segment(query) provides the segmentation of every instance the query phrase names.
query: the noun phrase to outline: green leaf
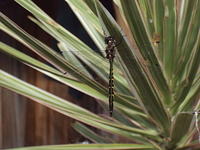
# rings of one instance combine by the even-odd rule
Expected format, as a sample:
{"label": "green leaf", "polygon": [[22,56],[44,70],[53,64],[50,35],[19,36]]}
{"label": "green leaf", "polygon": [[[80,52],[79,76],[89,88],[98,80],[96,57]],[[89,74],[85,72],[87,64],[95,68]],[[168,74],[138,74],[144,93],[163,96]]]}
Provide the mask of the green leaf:
{"label": "green leaf", "polygon": [[173,68],[175,64],[175,61],[174,61],[177,51],[176,53],[177,49],[175,48],[176,46],[177,34],[176,27],[176,2],[173,0],[165,0],[163,1],[164,5],[164,10],[163,27],[163,35],[166,35],[164,36],[163,37],[163,63],[165,70],[165,71],[167,78],[169,84],[173,84],[170,82],[172,78],[173,72]]}
{"label": "green leaf", "polygon": [[51,150],[92,150],[96,149],[101,150],[124,150],[128,149],[133,150],[156,150],[155,148],[150,145],[146,145],[132,144],[70,144],[66,145],[60,145],[44,146],[29,147],[21,148],[16,148],[11,150],[48,150],[46,149]]}
{"label": "green leaf", "polygon": [[171,142],[170,142],[168,147],[172,149],[174,149],[176,146],[178,142],[181,142],[179,141],[185,137],[183,136],[187,136],[193,117],[193,114],[191,113],[181,113],[179,114],[178,114],[174,121],[172,128],[171,135]]}
{"label": "green leaf", "polygon": [[177,149],[178,150],[199,150],[200,148],[200,144],[191,144]]}
{"label": "green leaf", "polygon": [[199,76],[199,80],[196,81],[192,86],[187,96],[184,101],[181,102],[181,104],[178,109],[177,112],[188,111],[193,111],[199,109],[199,106],[200,104],[199,104],[195,106],[195,105],[199,100],[200,83],[200,77]]}
{"label": "green leaf", "polygon": [[[154,3],[153,6],[153,20],[155,31],[155,33],[151,36],[155,36],[155,37],[152,38],[155,40],[160,40],[160,42],[158,46],[158,53],[160,60],[164,61],[163,60],[163,49],[164,51],[163,46],[163,35],[164,37],[163,31],[163,27],[164,11],[164,6],[163,1],[159,1],[155,0],[152,2]],[[156,37],[157,36],[158,39],[155,39]]]}
{"label": "green leaf", "polygon": [[104,96],[96,90],[89,86],[73,79],[72,79],[66,75],[65,75],[52,67],[49,66],[27,55],[1,42],[0,43],[0,51],[1,51],[12,56],[29,66],[39,71],[56,80],[63,83],[80,91],[95,98],[106,101],[107,99],[107,95],[104,95]]}
{"label": "green leaf", "polygon": [[78,132],[82,135],[87,138],[93,142],[98,143],[113,143],[111,139],[108,137],[103,137],[97,134],[93,131],[84,125],[80,123],[77,122],[73,124],[72,127]]}
{"label": "green leaf", "polygon": [[155,32],[154,26],[153,22],[154,24],[153,18],[154,20],[153,15],[153,10],[152,3],[153,5],[152,1],[151,1],[142,0],[138,1],[139,6],[143,15],[144,20],[147,27],[150,32],[150,36],[151,35]]}
{"label": "green leaf", "polygon": [[[162,70],[162,65],[158,57],[157,50],[156,46],[153,46],[153,39],[150,38],[149,32],[143,19],[142,14],[139,8],[138,2],[137,1],[127,0],[125,1],[121,0],[121,1],[126,19],[133,35],[135,41],[137,45],[142,56],[142,59],[138,54],[137,58],[140,64],[140,68],[142,68],[144,73],[143,74],[145,73],[146,78],[148,78],[150,83],[152,84],[156,84],[153,88],[154,90],[160,97],[164,103],[169,104],[171,100],[170,97],[169,87],[168,86]],[[139,52],[135,51],[135,55]],[[128,62],[131,64],[132,60],[131,62]],[[136,65],[131,65],[134,66]]]}
{"label": "green leaf", "polygon": [[[177,89],[176,94],[176,101],[171,109],[175,112],[180,105],[187,96],[188,95],[190,95],[190,89],[192,93],[191,87],[192,89],[193,82],[196,76],[199,77],[197,73],[199,68],[200,68],[200,32],[199,32],[196,43],[195,44],[193,50],[195,50],[191,52],[192,54],[192,56],[189,61],[187,65],[188,65],[188,67],[185,72],[185,76],[183,81],[180,84],[180,89]],[[199,14],[199,18],[200,20],[200,16]],[[196,36],[192,36],[195,37],[196,39]],[[200,2],[199,5],[200,7]],[[200,25],[200,22],[199,23]]]}
{"label": "green leaf", "polygon": [[81,69],[79,70],[82,70],[83,73],[91,78],[93,78],[92,76],[88,71],[81,61],[75,56],[71,50],[72,48],[70,49],[65,43],[61,42],[59,44],[58,42],[58,47],[62,53],[63,57],[71,64],[75,66],[78,66],[76,67]]}
{"label": "green leaf", "polygon": [[91,38],[99,48],[99,49],[103,50],[105,48],[105,44],[103,40],[101,39],[103,39],[102,34],[102,30],[99,21],[97,17],[87,5],[84,1],[74,0],[65,0],[69,5],[73,11],[75,15],[79,18],[79,20],[90,36]]}

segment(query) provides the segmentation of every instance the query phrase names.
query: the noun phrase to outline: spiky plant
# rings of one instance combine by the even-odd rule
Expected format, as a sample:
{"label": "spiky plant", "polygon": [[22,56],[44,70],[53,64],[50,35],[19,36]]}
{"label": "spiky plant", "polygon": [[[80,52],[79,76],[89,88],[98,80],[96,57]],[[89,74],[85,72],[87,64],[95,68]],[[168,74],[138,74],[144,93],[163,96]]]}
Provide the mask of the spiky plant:
{"label": "spiky plant", "polygon": [[[124,25],[121,29],[105,8],[96,0],[66,0],[96,45],[101,50],[105,48],[103,37],[103,29],[105,34],[113,36],[116,40],[121,41],[117,48],[117,57],[115,61],[114,71],[116,88],[114,106],[114,114],[112,119],[108,117],[106,118],[88,111],[67,101],[20,80],[12,76],[1,70],[0,75],[0,86],[7,88],[17,93],[27,96],[40,103],[65,115],[80,121],[74,127],[97,144],[81,145],[70,145],[52,146],[42,147],[44,149],[134,149],[171,150],[194,150],[200,149],[198,142],[194,137],[197,132],[199,102],[200,80],[199,70],[200,58],[200,0],[194,0],[113,0],[117,7]],[[20,28],[4,15],[0,13],[0,29],[19,41],[53,65],[56,69],[45,64],[1,42],[0,43],[0,50],[14,57],[22,62],[52,78],[83,92],[95,98],[107,109],[108,102],[107,87],[93,80],[93,78],[87,74],[80,72],[76,65],[80,64],[79,59],[87,64],[101,79],[107,81],[109,66],[107,60],[91,50],[89,47],[57,23],[39,8],[30,0],[16,0],[16,2],[33,14],[34,18],[29,18],[58,41],[58,46],[63,53],[63,57],[55,51]],[[96,134],[81,123],[86,124],[129,140],[129,144],[125,144],[112,136],[105,137]],[[69,50],[74,50],[79,51],[77,56],[79,60],[74,58],[72,63],[68,56]],[[129,29],[129,34],[121,33],[124,28]],[[134,40],[138,48],[133,48],[133,44],[129,42]],[[76,79],[71,79],[67,75],[70,74]],[[42,149],[40,146],[31,149]],[[196,118],[196,124],[194,118],[194,114]],[[63,72],[69,73],[64,75]]]}

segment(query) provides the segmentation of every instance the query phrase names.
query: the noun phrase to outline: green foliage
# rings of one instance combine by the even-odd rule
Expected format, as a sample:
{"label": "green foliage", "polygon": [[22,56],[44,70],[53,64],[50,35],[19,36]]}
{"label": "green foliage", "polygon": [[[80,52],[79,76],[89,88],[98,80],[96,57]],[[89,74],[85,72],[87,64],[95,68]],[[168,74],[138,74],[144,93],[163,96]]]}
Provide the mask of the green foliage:
{"label": "green foliage", "polygon": [[[28,148],[21,149],[113,149],[129,149],[176,150],[199,149],[198,141],[193,138],[196,133],[192,112],[199,110],[200,72],[200,15],[199,11],[200,7],[200,0],[184,0],[177,3],[173,0],[152,0],[151,2],[146,0],[113,0],[117,7],[126,28],[130,30],[128,38],[132,36],[138,48],[136,50],[130,43],[131,39],[127,39],[122,30],[109,13],[98,0],[66,0],[92,39],[99,49],[104,49],[105,45],[104,42],[103,33],[113,36],[116,40],[121,42],[117,47],[117,56],[114,66],[114,71],[116,90],[114,105],[114,113],[113,118],[103,118],[69,102],[18,79],[0,70],[0,86],[7,88],[15,92],[31,98],[40,103],[76,120],[82,122],[72,125],[75,129],[95,143],[100,144],[78,145],[68,145]],[[98,99],[102,107],[108,104],[107,88],[96,81],[82,65],[84,72],[80,71],[80,60],[87,64],[101,79],[107,82],[109,67],[107,60],[96,53],[88,46],[56,22],[30,0],[16,0],[16,2],[33,14],[34,18],[30,17],[32,21],[57,40],[59,48],[63,55],[59,55],[52,49],[23,30],[0,12],[0,29],[8,34],[29,48],[54,66],[55,68],[48,66],[41,62],[22,53],[18,50],[0,42],[0,50],[3,52],[12,56],[23,63],[62,83],[81,91],[88,95]],[[139,143],[137,144],[124,144],[111,136],[105,137],[96,134],[82,123],[88,124],[99,129],[127,139],[132,143]],[[78,55],[72,51],[74,50],[79,51]],[[107,144],[109,143],[120,143],[118,144]]]}

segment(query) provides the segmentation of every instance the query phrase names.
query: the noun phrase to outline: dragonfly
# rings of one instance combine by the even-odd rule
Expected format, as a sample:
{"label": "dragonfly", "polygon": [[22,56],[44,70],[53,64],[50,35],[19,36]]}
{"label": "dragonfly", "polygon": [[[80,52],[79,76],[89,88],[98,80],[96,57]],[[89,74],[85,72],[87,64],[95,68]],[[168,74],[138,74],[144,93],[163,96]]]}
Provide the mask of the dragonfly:
{"label": "dragonfly", "polygon": [[[113,112],[114,93],[114,74],[113,70],[114,60],[116,52],[116,48],[121,42],[121,40],[118,44],[114,37],[110,36],[105,36],[104,39],[104,41],[106,45],[104,52],[105,52],[105,55],[104,59],[107,59],[109,62],[109,69],[108,86],[108,91],[109,107],[109,115],[112,116]],[[80,56],[80,51],[76,51],[70,50],[67,52],[73,53],[75,53],[75,55]],[[62,48],[60,45],[60,49]],[[68,55],[70,53],[66,54]],[[72,56],[71,54],[70,58]],[[82,65],[81,63],[80,65]]]}
{"label": "dragonfly", "polygon": [[[116,52],[116,48],[121,42],[123,38],[121,36],[121,39],[119,43],[118,44],[114,37],[115,36],[108,35],[108,37],[105,33],[109,34],[109,32],[104,32],[107,31],[107,30],[103,22],[100,14],[98,10],[98,8],[96,8],[97,10],[97,17],[98,19],[103,32],[104,40],[106,46],[104,50],[105,57],[109,62],[108,80],[108,90],[109,108],[109,113],[111,117],[113,113],[114,91],[114,70],[113,72],[114,65],[114,61]],[[73,54],[76,50],[76,48],[72,48],[74,52],[72,52]],[[104,62],[99,61],[99,64],[101,64]],[[85,57],[90,57],[89,55]],[[87,64],[89,62],[86,62],[86,66]],[[80,55],[79,54],[75,56],[78,56],[80,58],[78,55]],[[82,61],[85,61],[83,58]],[[91,63],[90,61],[89,63]],[[97,61],[96,63],[98,63]],[[84,46],[83,47],[84,49]],[[80,51],[79,52],[80,54]]]}
{"label": "dragonfly", "polygon": [[109,108],[110,116],[112,116],[113,110],[114,93],[114,83],[113,68],[113,63],[115,56],[115,50],[117,49],[115,49],[117,45],[116,41],[112,36],[108,36],[106,37],[105,38],[105,43],[107,44],[105,52],[106,52],[106,57],[109,61],[110,66],[109,77],[108,94],[109,92]]}

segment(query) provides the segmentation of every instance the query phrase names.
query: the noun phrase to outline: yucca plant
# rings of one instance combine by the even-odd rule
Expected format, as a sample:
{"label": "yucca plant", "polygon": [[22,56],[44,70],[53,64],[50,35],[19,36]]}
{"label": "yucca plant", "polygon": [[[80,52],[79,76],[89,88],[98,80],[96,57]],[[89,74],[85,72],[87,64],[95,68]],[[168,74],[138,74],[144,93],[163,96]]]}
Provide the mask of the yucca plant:
{"label": "yucca plant", "polygon": [[[114,0],[118,13],[124,25],[120,28],[116,22],[98,0],[66,0],[94,42],[100,50],[105,49],[104,38],[104,34],[111,36],[121,43],[116,46],[117,56],[114,66],[115,86],[115,96],[113,117],[102,117],[102,115],[94,114],[78,106],[20,80],[1,70],[0,75],[0,86],[4,87],[30,98],[65,115],[75,119],[80,122],[73,125],[77,130],[91,140],[97,144],[79,145],[69,145],[47,146],[21,149],[98,149],[141,149],[164,150],[194,150],[200,149],[196,136],[198,129],[198,118],[200,82],[200,71],[199,67],[200,63],[200,0],[184,0],[180,1],[170,0]],[[107,111],[108,99],[107,86],[102,85],[93,79],[86,69],[84,73],[77,66],[81,66],[80,60],[93,70],[100,79],[107,81],[109,70],[109,66],[106,59],[93,51],[89,47],[68,31],[57,23],[38,7],[30,0],[17,0],[15,1],[34,15],[30,19],[58,41],[58,47],[62,52],[63,55],[58,54],[52,49],[23,30],[1,13],[0,16],[0,29],[13,37],[53,65],[54,67],[49,66],[27,55],[12,47],[0,42],[0,50],[14,57],[22,62],[52,78],[83,92],[97,99],[99,104]],[[114,134],[106,137],[95,133],[83,124],[87,124],[96,128]],[[128,144],[123,144],[123,138],[128,140]],[[137,48],[133,48],[134,44],[130,41],[135,41]],[[123,29],[130,31],[124,34]],[[116,136],[122,137],[119,141]],[[77,53],[72,53],[75,51],[80,51]]]}

